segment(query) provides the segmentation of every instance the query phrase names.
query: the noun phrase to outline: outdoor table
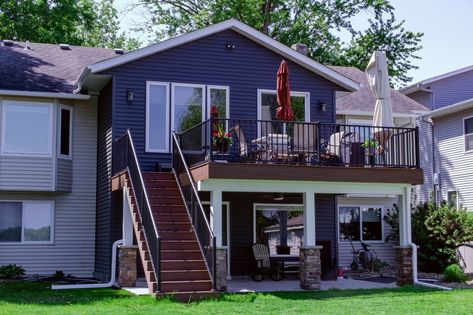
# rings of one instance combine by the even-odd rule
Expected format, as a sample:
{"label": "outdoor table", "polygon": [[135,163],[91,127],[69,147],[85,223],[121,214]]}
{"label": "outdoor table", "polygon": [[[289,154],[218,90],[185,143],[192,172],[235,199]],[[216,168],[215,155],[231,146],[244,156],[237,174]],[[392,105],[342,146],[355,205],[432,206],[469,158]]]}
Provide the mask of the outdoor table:
{"label": "outdoor table", "polygon": [[268,134],[258,138],[251,141],[252,144],[257,146],[258,155],[258,159],[263,160],[287,160],[290,156],[289,151],[290,137],[285,134]]}

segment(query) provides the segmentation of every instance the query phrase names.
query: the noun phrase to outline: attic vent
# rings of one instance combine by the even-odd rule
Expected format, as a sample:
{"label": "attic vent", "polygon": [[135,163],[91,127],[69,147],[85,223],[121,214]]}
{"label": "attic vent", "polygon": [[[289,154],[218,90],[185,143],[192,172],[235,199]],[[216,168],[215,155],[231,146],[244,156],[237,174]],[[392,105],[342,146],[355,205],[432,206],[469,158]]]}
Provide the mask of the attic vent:
{"label": "attic vent", "polygon": [[70,50],[70,45],[68,44],[60,44],[59,47],[60,45],[60,49],[65,50]]}
{"label": "attic vent", "polygon": [[120,55],[124,54],[124,50],[120,48],[116,48],[114,49],[115,53]]}
{"label": "attic vent", "polygon": [[3,40],[2,42],[2,46],[13,46],[13,41],[11,40]]}

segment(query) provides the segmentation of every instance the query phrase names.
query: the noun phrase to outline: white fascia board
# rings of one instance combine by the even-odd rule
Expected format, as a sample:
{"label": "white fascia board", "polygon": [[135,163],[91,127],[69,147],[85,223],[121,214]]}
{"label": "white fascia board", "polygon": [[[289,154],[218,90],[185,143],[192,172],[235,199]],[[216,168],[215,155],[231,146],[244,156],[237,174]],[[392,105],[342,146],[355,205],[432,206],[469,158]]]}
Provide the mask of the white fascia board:
{"label": "white fascia board", "polygon": [[0,90],[0,95],[15,96],[37,97],[48,98],[69,99],[84,100],[88,100],[90,99],[90,95],[79,94],[67,93],[42,92],[30,91],[5,90],[4,90]]}
{"label": "white fascia board", "polygon": [[424,117],[429,118],[435,118],[459,112],[463,110],[469,109],[473,109],[473,98],[467,100],[434,110],[424,115]]}
{"label": "white fascia board", "polygon": [[[369,111],[359,111],[341,110],[336,110],[336,114],[338,115],[353,116],[365,116],[370,117],[372,118],[374,113]],[[417,114],[413,112],[412,114],[398,113],[393,113],[393,117],[400,118],[414,118],[418,116]]]}
{"label": "white fascia board", "polygon": [[97,73],[150,55],[155,54],[180,45],[223,31],[229,29],[233,30],[244,36],[285,57],[317,74],[337,84],[350,91],[355,91],[359,89],[360,84],[339,73],[284,45],[239,21],[231,19],[193,32],[192,32],[169,39],[158,43],[111,59],[105,60],[89,66],[91,73]]}
{"label": "white fascia board", "polygon": [[375,195],[397,195],[402,194],[404,188],[412,186],[409,184],[365,183],[345,182],[316,182],[312,181],[262,180],[219,179],[210,179],[196,183],[199,191],[212,191],[218,189],[227,192],[269,192],[292,193],[302,193],[306,192],[310,193],[331,194],[365,194],[368,192]]}

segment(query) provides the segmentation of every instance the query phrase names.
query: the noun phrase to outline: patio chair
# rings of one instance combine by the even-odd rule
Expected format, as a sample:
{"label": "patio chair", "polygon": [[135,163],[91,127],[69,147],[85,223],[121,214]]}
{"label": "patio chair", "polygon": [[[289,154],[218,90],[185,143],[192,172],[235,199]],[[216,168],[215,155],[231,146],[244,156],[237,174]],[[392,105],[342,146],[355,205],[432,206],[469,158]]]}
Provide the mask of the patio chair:
{"label": "patio chair", "polygon": [[238,141],[239,145],[240,155],[240,159],[247,160],[255,160],[256,158],[257,147],[246,141],[244,133],[239,124],[236,124],[233,128],[235,136]]}
{"label": "patio chair", "polygon": [[255,262],[255,267],[254,272],[250,275],[253,280],[258,282],[264,280],[265,276],[269,276],[273,281],[279,281],[284,279],[284,262],[280,260],[272,260],[270,257],[270,253],[269,249],[267,245],[257,243],[252,246]]}
{"label": "patio chair", "polygon": [[292,154],[298,155],[300,161],[304,160],[310,162],[312,157],[316,155],[318,151],[317,144],[317,130],[315,125],[306,124],[300,123],[294,123],[294,133],[292,147]]}
{"label": "patio chair", "polygon": [[356,133],[347,131],[342,131],[332,134],[330,137],[329,142],[327,146],[327,153],[333,156],[340,158],[340,162],[344,164],[350,164],[350,159],[352,152],[352,148],[351,144],[355,142],[359,142],[359,137]]}

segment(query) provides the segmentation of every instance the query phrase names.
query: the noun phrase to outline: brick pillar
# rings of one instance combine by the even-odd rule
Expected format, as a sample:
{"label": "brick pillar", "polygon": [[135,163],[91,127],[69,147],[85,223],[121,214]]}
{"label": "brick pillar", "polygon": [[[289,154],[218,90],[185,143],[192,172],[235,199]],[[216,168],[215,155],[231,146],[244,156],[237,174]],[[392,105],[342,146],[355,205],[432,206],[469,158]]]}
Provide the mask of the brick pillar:
{"label": "brick pillar", "polygon": [[413,284],[413,276],[412,253],[412,248],[409,246],[406,247],[402,246],[395,246],[396,254],[397,271],[396,282],[397,285],[402,285]]}
{"label": "brick pillar", "polygon": [[300,247],[299,257],[300,259],[299,271],[300,281],[300,288],[307,290],[320,290],[321,273],[320,249],[322,249],[322,246],[314,246],[312,247]]}
{"label": "brick pillar", "polygon": [[223,248],[218,248],[216,251],[216,278],[217,290],[220,291],[226,291],[227,289],[227,249]]}
{"label": "brick pillar", "polygon": [[121,245],[123,246],[119,246],[118,257],[119,271],[118,280],[118,284],[122,287],[132,287],[136,286],[137,272],[137,254],[138,246],[133,245],[131,246],[127,246]]}

